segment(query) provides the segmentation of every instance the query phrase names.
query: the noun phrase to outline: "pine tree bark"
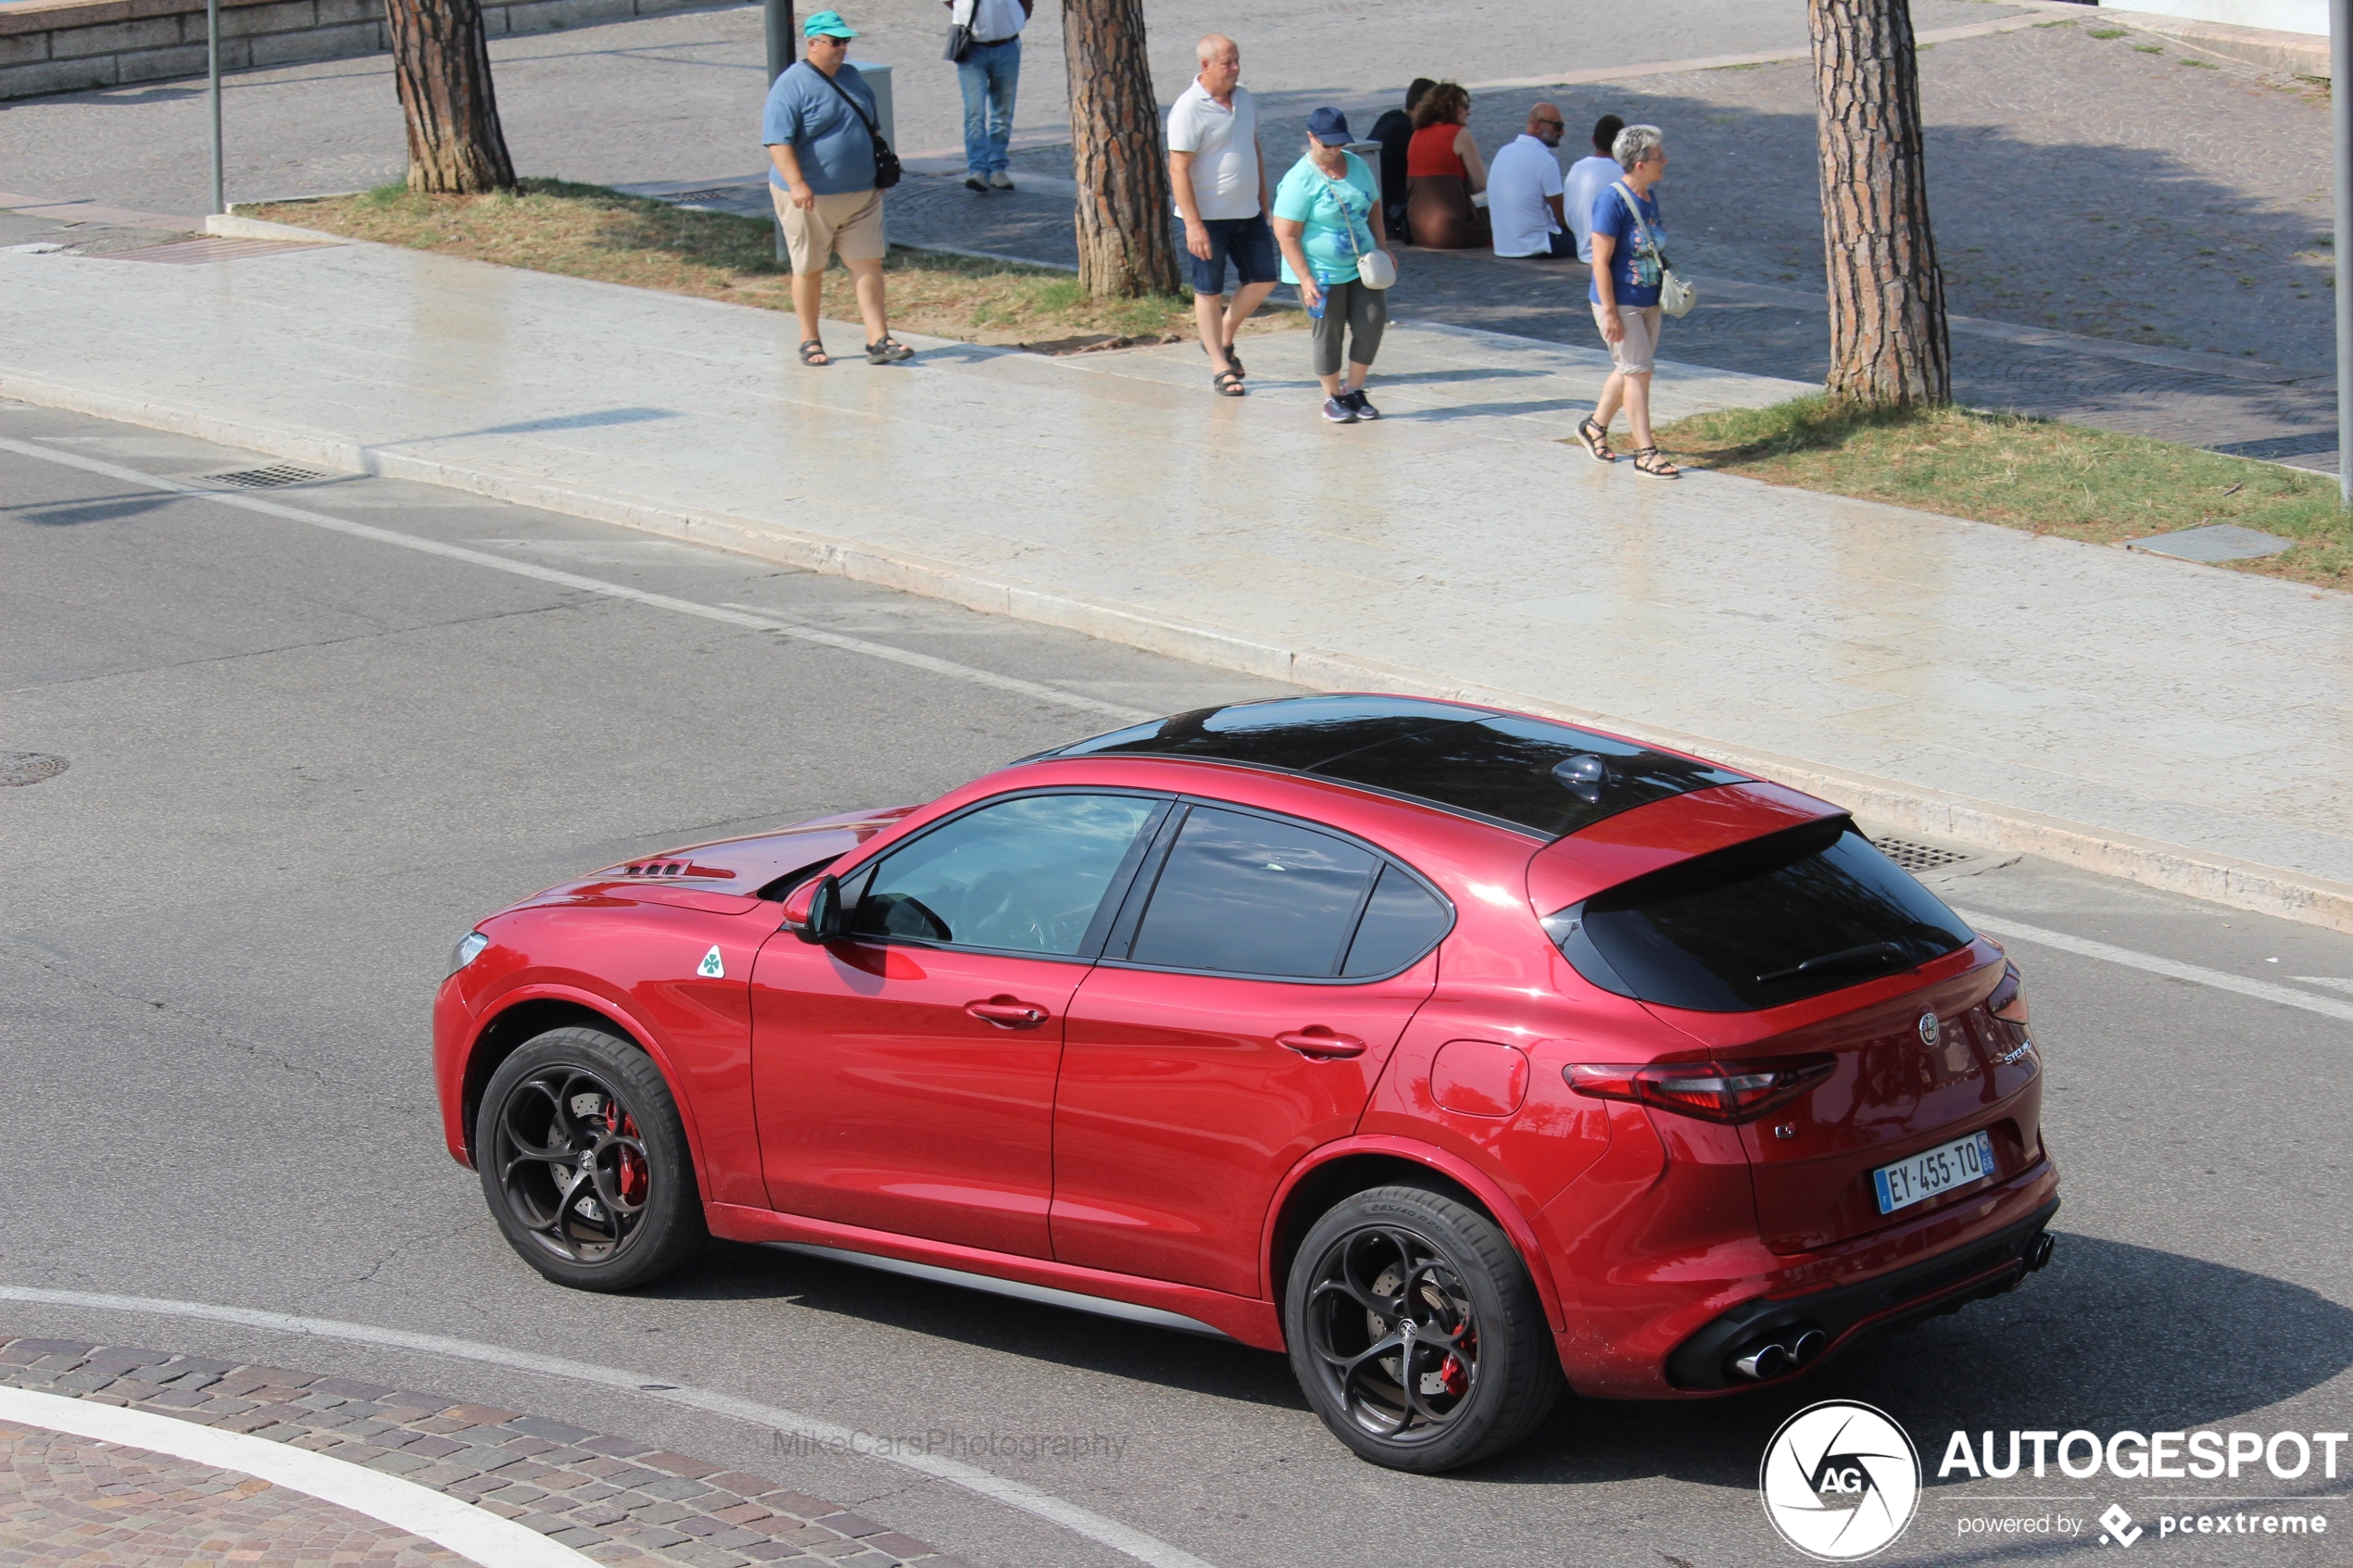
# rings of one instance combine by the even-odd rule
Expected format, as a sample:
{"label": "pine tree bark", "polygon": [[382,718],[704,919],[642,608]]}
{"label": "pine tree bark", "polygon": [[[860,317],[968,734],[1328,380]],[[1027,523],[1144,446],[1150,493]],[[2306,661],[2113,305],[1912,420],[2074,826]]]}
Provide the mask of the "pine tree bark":
{"label": "pine tree bark", "polygon": [[1936,258],[1928,205],[1915,41],[1906,0],[1809,0],[1809,18],[1818,90],[1819,161],[1831,331],[1831,367],[1826,389],[1835,400],[1869,406],[1901,407],[1950,401],[1950,354],[1943,279]]}
{"label": "pine tree bark", "polygon": [[1073,138],[1074,173],[1078,189],[1076,223],[1081,284],[1090,298],[1131,297],[1178,293],[1179,276],[1171,232],[1173,208],[1162,142],[1160,118],[1146,54],[1146,31],[1141,0],[1063,0],[1063,28]]}
{"label": "pine tree bark", "polygon": [[514,187],[516,180],[499,120],[479,0],[385,0],[398,97],[406,119],[409,155],[408,187],[419,193],[475,194]]}

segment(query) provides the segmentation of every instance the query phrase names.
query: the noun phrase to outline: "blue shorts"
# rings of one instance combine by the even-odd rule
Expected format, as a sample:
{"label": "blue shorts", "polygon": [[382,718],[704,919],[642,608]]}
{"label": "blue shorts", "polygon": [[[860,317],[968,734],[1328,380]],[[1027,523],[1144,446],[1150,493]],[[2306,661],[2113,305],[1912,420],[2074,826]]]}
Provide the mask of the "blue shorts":
{"label": "blue shorts", "polygon": [[1227,264],[1230,258],[1240,285],[1279,282],[1279,255],[1266,215],[1263,212],[1247,218],[1202,220],[1211,242],[1212,255],[1207,260],[1184,250],[1192,289],[1199,295],[1224,295]]}

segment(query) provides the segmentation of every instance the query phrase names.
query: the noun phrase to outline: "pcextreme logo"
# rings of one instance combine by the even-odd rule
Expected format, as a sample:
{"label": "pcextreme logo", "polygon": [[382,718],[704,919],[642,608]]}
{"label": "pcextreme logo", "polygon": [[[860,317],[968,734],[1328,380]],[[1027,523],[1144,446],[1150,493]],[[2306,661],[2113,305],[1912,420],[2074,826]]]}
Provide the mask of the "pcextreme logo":
{"label": "pcextreme logo", "polygon": [[1786,1421],[1768,1444],[1760,1469],[1760,1492],[1767,1515],[1780,1535],[1795,1549],[1818,1561],[1844,1562],[1869,1558],[1896,1540],[1912,1522],[1922,1485],[1918,1453],[1906,1434],[1890,1416],[1871,1406],[1849,1401],[1824,1401],[1802,1411]]}

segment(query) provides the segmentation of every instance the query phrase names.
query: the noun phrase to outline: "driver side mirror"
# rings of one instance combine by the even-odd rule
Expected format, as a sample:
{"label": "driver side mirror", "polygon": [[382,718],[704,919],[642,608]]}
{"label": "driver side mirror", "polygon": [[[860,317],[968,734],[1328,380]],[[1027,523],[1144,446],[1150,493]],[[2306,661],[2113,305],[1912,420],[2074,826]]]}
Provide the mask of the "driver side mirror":
{"label": "driver side mirror", "polygon": [[825,874],[796,890],[786,900],[784,909],[785,925],[802,942],[822,945],[840,938],[842,923],[839,879]]}

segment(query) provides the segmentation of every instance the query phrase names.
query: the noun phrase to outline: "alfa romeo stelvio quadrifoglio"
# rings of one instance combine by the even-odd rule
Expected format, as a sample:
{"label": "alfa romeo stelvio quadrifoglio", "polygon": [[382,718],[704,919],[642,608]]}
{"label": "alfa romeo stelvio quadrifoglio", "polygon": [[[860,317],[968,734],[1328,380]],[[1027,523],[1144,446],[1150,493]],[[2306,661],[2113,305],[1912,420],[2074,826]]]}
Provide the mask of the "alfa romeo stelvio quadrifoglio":
{"label": "alfa romeo stelvio quadrifoglio", "polygon": [[1695,758],[1507,710],[1388,696],[1316,696],[1198,710],[1038,754],[919,806],[852,813],[613,865],[493,914],[461,942],[434,1009],[437,1084],[450,1152],[473,1168],[512,1247],[551,1281],[623,1290],[676,1269],[708,1236],[779,1246],[1286,1352],[1312,1405],[1343,1443],[1380,1465],[1440,1472],[1499,1451],[1529,1433],[1566,1386],[1597,1397],[1708,1396],[1788,1379],[1863,1336],[2014,1288],[2048,1258],[2057,1176],[2040,1135],[2041,1066],[2017,969],[1826,802]]}

